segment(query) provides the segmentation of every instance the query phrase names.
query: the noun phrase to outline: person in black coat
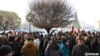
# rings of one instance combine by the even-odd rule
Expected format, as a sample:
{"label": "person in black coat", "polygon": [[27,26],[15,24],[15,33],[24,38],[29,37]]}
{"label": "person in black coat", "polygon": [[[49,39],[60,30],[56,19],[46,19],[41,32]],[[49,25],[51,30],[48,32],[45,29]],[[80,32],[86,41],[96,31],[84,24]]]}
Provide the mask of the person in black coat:
{"label": "person in black coat", "polygon": [[98,53],[98,38],[96,36],[91,42],[91,52],[94,53]]}
{"label": "person in black coat", "polygon": [[20,54],[22,46],[21,43],[22,45],[21,38],[19,37],[17,37],[15,41],[15,55],[13,56],[21,56],[21,52]]}
{"label": "person in black coat", "polygon": [[6,42],[4,38],[4,36],[0,36],[0,48],[1,46],[6,44]]}
{"label": "person in black coat", "polygon": [[73,46],[76,45],[76,37],[74,36],[70,36],[69,39],[69,48],[72,53]]}
{"label": "person in black coat", "polygon": [[100,38],[98,38],[98,52],[100,55]]}
{"label": "person in black coat", "polygon": [[92,44],[92,52],[95,53],[100,53],[100,37],[96,38],[95,39],[95,40]]}
{"label": "person in black coat", "polygon": [[39,56],[44,56],[44,51],[45,51],[43,46],[44,42],[44,40],[43,36],[40,36],[39,41],[40,39],[39,51]]}
{"label": "person in black coat", "polygon": [[6,45],[2,45],[0,48],[0,56],[13,56],[12,49],[10,46]]}

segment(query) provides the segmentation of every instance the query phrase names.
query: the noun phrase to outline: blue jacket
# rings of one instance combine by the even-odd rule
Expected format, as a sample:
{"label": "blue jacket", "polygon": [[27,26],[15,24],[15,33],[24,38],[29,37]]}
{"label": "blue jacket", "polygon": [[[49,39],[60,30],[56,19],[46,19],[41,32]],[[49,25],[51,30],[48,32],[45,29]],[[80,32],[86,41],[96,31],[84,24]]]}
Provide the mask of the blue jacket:
{"label": "blue jacket", "polygon": [[62,42],[61,42],[60,46],[59,44],[61,51],[62,55],[65,56],[70,56],[70,52],[67,46]]}

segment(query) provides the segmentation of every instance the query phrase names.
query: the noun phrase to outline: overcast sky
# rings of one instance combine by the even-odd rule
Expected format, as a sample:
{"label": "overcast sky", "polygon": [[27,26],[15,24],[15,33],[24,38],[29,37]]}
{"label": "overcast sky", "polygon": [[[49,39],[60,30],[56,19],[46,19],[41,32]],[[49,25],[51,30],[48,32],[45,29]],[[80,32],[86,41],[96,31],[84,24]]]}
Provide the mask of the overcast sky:
{"label": "overcast sky", "polygon": [[[71,0],[71,3],[74,5],[78,12],[78,18],[81,23],[83,23],[88,24],[93,26],[96,25],[96,21],[99,20],[100,20],[100,0]],[[3,10],[12,11],[16,12],[19,16],[20,17],[22,18],[22,22],[25,22],[25,15],[27,14],[28,10],[28,4],[30,0],[0,0],[0,10]]]}

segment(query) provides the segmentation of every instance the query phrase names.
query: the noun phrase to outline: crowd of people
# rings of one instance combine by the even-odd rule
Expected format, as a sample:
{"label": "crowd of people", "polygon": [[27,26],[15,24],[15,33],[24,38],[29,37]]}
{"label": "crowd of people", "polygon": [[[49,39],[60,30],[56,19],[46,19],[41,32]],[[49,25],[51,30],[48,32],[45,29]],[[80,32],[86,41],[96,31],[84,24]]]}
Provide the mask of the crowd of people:
{"label": "crowd of people", "polygon": [[[64,33],[60,31],[59,33],[58,31],[58,34],[51,35],[53,34],[51,34],[43,36],[36,32],[31,33],[21,32],[16,33],[15,31],[11,32],[8,32],[8,33],[4,35],[0,35],[0,56],[86,56],[88,52],[89,53],[100,53],[100,32],[90,32],[92,31],[85,32],[84,30],[80,31],[78,31],[76,32],[73,28],[70,32],[66,32]],[[97,55],[99,56],[99,54]]]}

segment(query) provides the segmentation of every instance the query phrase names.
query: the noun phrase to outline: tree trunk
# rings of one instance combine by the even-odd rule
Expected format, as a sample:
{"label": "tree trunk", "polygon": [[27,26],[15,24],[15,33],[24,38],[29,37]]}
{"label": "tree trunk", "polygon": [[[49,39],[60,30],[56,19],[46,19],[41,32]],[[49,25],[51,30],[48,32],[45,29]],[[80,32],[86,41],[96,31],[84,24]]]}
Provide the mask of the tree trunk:
{"label": "tree trunk", "polygon": [[48,34],[49,35],[51,28],[45,28]]}
{"label": "tree trunk", "polygon": [[31,26],[29,21],[29,32],[31,32]]}

